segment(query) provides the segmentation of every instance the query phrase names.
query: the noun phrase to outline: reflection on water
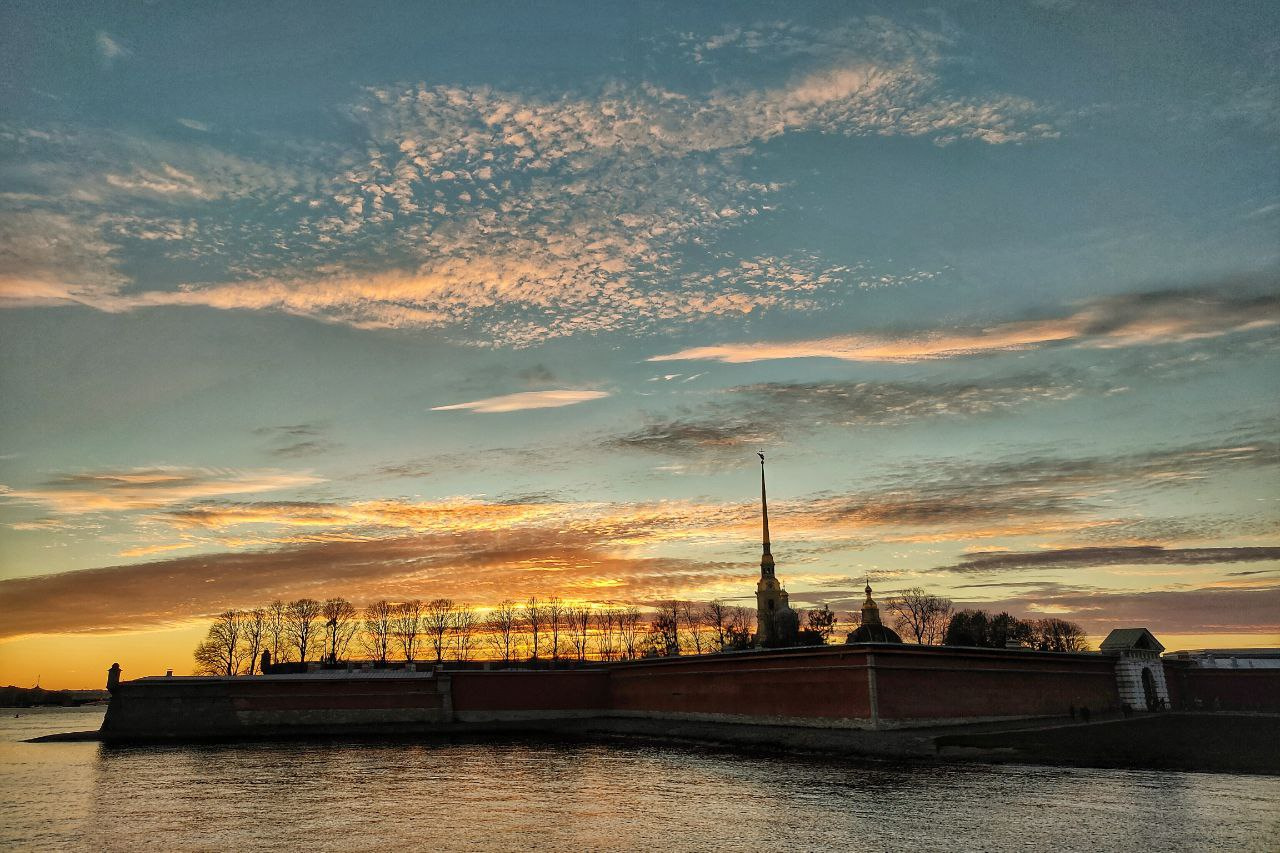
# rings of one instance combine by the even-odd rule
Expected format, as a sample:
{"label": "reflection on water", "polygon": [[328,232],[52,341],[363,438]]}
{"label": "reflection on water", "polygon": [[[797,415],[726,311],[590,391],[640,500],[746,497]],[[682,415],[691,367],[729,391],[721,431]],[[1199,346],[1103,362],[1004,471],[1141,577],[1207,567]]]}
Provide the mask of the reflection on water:
{"label": "reflection on water", "polygon": [[1272,850],[1279,827],[1280,779],[1247,776],[978,765],[906,765],[796,758],[649,746],[513,740],[426,744],[402,741],[260,743],[204,746],[107,748],[92,743],[24,744],[16,741],[40,734],[97,727],[99,710],[30,712],[0,720],[0,848],[91,847],[101,849],[231,850],[253,848],[543,850],[639,849],[694,850],[1115,850]]}

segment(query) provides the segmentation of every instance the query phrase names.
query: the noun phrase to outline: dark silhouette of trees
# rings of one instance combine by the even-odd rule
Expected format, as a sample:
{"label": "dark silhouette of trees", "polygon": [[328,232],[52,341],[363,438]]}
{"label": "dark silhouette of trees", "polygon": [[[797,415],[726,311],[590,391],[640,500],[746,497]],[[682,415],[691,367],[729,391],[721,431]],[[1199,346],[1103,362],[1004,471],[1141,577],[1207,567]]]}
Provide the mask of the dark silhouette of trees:
{"label": "dark silhouette of trees", "polygon": [[597,612],[595,616],[598,655],[601,660],[606,661],[613,660],[618,653],[618,637],[616,632],[619,615],[613,608],[606,608]]}
{"label": "dark silhouette of trees", "polygon": [[678,656],[680,652],[680,605],[678,601],[669,600],[659,604],[656,614],[650,623],[646,652],[648,656]]}
{"label": "dark silhouette of trees", "polygon": [[298,660],[305,663],[311,650],[315,643],[319,617],[322,609],[320,602],[309,598],[302,598],[289,603],[286,612],[286,632],[292,646],[298,653]]}
{"label": "dark silhouette of trees", "polygon": [[519,622],[519,610],[513,601],[502,601],[490,614],[485,624],[492,644],[504,663],[511,661]]}
{"label": "dark silhouette of trees", "polygon": [[436,663],[440,663],[444,658],[447,647],[447,641],[454,624],[455,610],[454,602],[450,599],[444,598],[438,598],[428,602],[424,608],[422,620],[423,628],[435,657]]}
{"label": "dark silhouette of trees", "polygon": [[266,635],[268,614],[264,608],[256,608],[243,615],[244,634],[245,644],[245,658],[248,667],[247,672],[252,676],[259,661],[259,656]]}
{"label": "dark silhouette of trees", "polygon": [[953,605],[951,600],[927,593],[921,587],[912,587],[890,598],[888,604],[890,610],[895,616],[895,626],[899,631],[914,636],[917,643],[928,645],[937,644],[943,640],[951,620]]}
{"label": "dark silhouette of trees", "polygon": [[454,647],[457,661],[466,661],[470,659],[475,637],[475,633],[478,623],[476,611],[471,605],[463,604],[455,610],[453,619]]}
{"label": "dark silhouette of trees", "polygon": [[412,662],[416,660],[419,642],[422,632],[422,618],[423,606],[420,600],[414,599],[394,606],[393,621],[393,635],[405,661]]}
{"label": "dark silhouette of trees", "polygon": [[324,622],[328,661],[333,664],[345,658],[346,650],[359,628],[356,608],[344,598],[330,598],[325,601],[321,609],[321,618]]}
{"label": "dark silhouette of trees", "polygon": [[1083,628],[1077,624],[1063,619],[1050,617],[1032,623],[1035,648],[1046,651],[1078,652],[1091,650]]}
{"label": "dark silhouette of trees", "polygon": [[685,631],[684,635],[694,654],[703,654],[705,620],[706,612],[704,604],[687,601],[680,601],[677,607],[677,622],[683,624]]}
{"label": "dark silhouette of trees", "polygon": [[275,600],[267,607],[266,628],[267,644],[273,663],[281,663],[287,661],[290,656],[289,651],[288,626],[288,612],[287,605],[279,600]]}
{"label": "dark silhouette of trees", "polygon": [[524,606],[523,611],[524,622],[528,629],[530,636],[531,658],[536,661],[539,657],[540,636],[546,621],[545,608],[541,605],[536,597],[530,597]]}
{"label": "dark silhouette of trees", "polygon": [[240,668],[244,652],[242,645],[244,626],[243,614],[239,611],[229,610],[218,615],[208,630],[205,638],[197,647],[194,655],[198,674],[231,676],[237,674]]}
{"label": "dark silhouette of trees", "polygon": [[820,639],[820,644],[826,644],[829,640],[835,629],[837,622],[837,615],[824,603],[821,608],[812,609],[807,612],[806,617],[807,630],[816,634]]}
{"label": "dark silhouette of trees", "polygon": [[547,599],[544,611],[547,627],[551,635],[551,656],[553,660],[558,660],[560,652],[560,636],[566,610],[563,602],[558,596],[552,596]]}
{"label": "dark silhouette of trees", "polygon": [[384,599],[368,604],[363,613],[363,623],[362,644],[367,654],[381,664],[386,664],[393,639],[394,607]]}
{"label": "dark silhouette of trees", "polygon": [[571,607],[566,609],[566,621],[571,645],[577,660],[582,661],[586,659],[592,621],[592,609],[586,605],[579,607]]}
{"label": "dark silhouette of trees", "polygon": [[1066,620],[1051,618],[1026,622],[1004,612],[993,617],[981,610],[964,610],[954,614],[946,630],[944,644],[949,645],[1001,648],[1016,646],[1048,651],[1083,651],[1088,649],[1083,628]]}
{"label": "dark silhouette of trees", "polygon": [[637,645],[642,614],[639,608],[634,606],[628,606],[619,613],[619,634],[622,652],[628,660],[636,658],[637,653]]}

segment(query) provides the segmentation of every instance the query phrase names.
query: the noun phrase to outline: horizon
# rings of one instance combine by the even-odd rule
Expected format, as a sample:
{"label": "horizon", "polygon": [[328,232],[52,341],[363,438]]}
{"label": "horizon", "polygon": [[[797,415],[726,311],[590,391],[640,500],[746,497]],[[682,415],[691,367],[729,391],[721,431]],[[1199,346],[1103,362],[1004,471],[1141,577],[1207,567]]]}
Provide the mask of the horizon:
{"label": "horizon", "polygon": [[539,594],[599,606],[679,599],[753,606],[760,545],[756,451],[768,453],[772,553],[794,607],[857,611],[868,574],[878,600],[916,586],[968,608],[1079,622],[1095,648],[1111,628],[1147,626],[1169,649],[1280,647],[1280,119],[1275,4],[1132,6],[1050,0],[1026,3],[604,4],[417,5],[368,11],[325,3],[256,9],[15,2],[1,13],[0,314],[0,683],[96,689],[116,660],[130,677],[189,669],[213,614],[297,598],[452,599],[482,608]]}

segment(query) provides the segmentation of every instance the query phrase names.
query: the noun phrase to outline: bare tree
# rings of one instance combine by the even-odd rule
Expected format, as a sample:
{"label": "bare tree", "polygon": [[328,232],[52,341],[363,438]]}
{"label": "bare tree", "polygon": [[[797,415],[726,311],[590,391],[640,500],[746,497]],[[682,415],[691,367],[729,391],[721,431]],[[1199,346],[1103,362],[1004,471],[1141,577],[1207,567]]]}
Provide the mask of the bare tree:
{"label": "bare tree", "polygon": [[556,596],[550,596],[544,608],[547,626],[551,634],[552,660],[558,660],[560,648],[560,635],[564,620],[566,609],[562,600]]}
{"label": "bare tree", "polygon": [[321,617],[324,621],[330,663],[336,663],[345,657],[346,650],[358,629],[357,612],[353,605],[344,598],[330,598],[322,604]]}
{"label": "bare tree", "polygon": [[1083,628],[1078,624],[1065,620],[1051,617],[1032,622],[1034,646],[1040,650],[1068,652],[1088,651],[1090,647]]}
{"label": "bare tree", "polygon": [[593,613],[592,608],[588,606],[567,608],[566,613],[567,624],[573,650],[578,661],[585,661],[589,639]]}
{"label": "bare tree", "polygon": [[283,662],[290,657],[288,626],[288,609],[286,604],[278,599],[271,603],[267,609],[266,634],[272,662],[276,663]]}
{"label": "bare tree", "polygon": [[640,609],[635,606],[630,606],[619,612],[619,632],[622,650],[627,659],[634,659],[636,656],[639,627],[642,616]]}
{"label": "bare tree", "polygon": [[475,636],[475,632],[478,622],[475,610],[472,606],[464,604],[459,606],[454,614],[453,625],[455,640],[454,644],[456,655],[458,661],[466,661],[470,658]]}
{"label": "bare tree", "polygon": [[715,600],[705,605],[702,618],[703,622],[709,629],[711,636],[711,641],[716,651],[723,651],[729,644],[730,608],[725,605],[723,601]]}
{"label": "bare tree", "polygon": [[393,635],[394,607],[384,599],[368,604],[363,613],[363,627],[362,642],[367,655],[383,664],[387,661]]}
{"label": "bare tree", "polygon": [[393,635],[400,650],[406,662],[413,662],[416,658],[418,644],[422,631],[422,614],[423,606],[421,601],[416,599],[394,605],[393,620]]}
{"label": "bare tree", "polygon": [[680,603],[676,600],[668,600],[658,604],[658,614],[653,624],[657,625],[665,646],[665,654],[669,656],[678,656],[681,652],[681,632]]}
{"label": "bare tree", "polygon": [[600,659],[606,661],[612,660],[617,653],[617,640],[615,630],[619,614],[613,608],[607,608],[598,612],[595,617],[597,633],[597,647]]}
{"label": "bare tree", "polygon": [[428,601],[423,613],[423,627],[433,650],[437,664],[442,661],[448,645],[449,636],[454,626],[455,606],[451,599],[440,598]]}
{"label": "bare tree", "polygon": [[240,611],[228,610],[218,615],[208,630],[205,639],[196,647],[195,656],[198,672],[202,674],[231,676],[238,673],[244,653],[242,642],[244,629],[243,615]]}
{"label": "bare tree", "polygon": [[298,653],[299,662],[306,662],[308,654],[316,641],[317,621],[321,613],[322,605],[314,599],[304,598],[288,603],[286,612],[287,634],[293,647]]}
{"label": "bare tree", "polygon": [[243,615],[245,650],[247,658],[247,674],[252,675],[259,662],[259,655],[262,649],[267,629],[268,614],[264,608],[256,608]]}
{"label": "bare tree", "polygon": [[889,608],[895,615],[895,625],[901,631],[909,631],[920,644],[934,645],[942,641],[949,623],[953,607],[949,599],[927,593],[921,588],[915,587],[903,591],[889,600]]}
{"label": "bare tree", "polygon": [[545,610],[536,597],[530,597],[524,606],[523,615],[531,637],[531,658],[536,661],[539,656],[540,633],[545,624]]}
{"label": "bare tree", "polygon": [[652,653],[668,656],[676,656],[680,655],[679,603],[673,599],[659,604],[655,615],[650,623],[648,643]]}
{"label": "bare tree", "polygon": [[519,612],[514,602],[508,600],[502,602],[492,610],[486,622],[486,628],[496,652],[504,662],[510,662],[514,646],[515,634],[519,619]]}
{"label": "bare tree", "polygon": [[701,654],[703,650],[703,636],[705,609],[703,605],[688,601],[678,603],[678,621],[684,624],[686,631],[686,636],[692,644],[694,654]]}
{"label": "bare tree", "polygon": [[751,645],[754,628],[754,613],[746,607],[737,606],[729,609],[729,620],[727,632],[729,647],[735,649],[745,649]]}

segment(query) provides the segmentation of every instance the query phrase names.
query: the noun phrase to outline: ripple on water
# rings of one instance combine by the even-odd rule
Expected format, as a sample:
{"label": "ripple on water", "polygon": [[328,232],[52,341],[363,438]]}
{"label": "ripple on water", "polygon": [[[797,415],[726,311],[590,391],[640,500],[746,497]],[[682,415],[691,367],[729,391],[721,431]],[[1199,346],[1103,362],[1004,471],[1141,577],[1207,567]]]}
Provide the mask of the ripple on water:
{"label": "ripple on water", "polygon": [[345,741],[109,748],[92,743],[24,744],[23,739],[56,731],[96,728],[102,709],[56,710],[6,714],[0,724],[0,848],[95,847],[118,850],[300,849],[671,850],[951,850],[1268,850],[1279,830],[1280,778],[1004,765],[903,765],[626,744],[499,740],[425,744],[406,741]]}

